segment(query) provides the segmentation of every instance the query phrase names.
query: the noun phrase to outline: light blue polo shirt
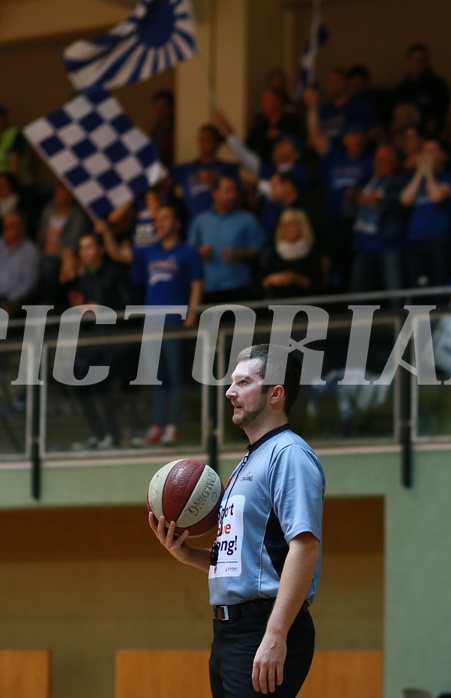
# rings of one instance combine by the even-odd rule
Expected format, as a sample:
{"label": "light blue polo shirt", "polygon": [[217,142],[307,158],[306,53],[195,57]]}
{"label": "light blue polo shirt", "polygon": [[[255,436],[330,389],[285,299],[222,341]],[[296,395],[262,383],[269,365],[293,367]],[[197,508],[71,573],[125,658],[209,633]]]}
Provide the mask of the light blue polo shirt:
{"label": "light blue polo shirt", "polygon": [[[270,432],[249,447],[248,453],[232,474],[222,501],[218,519],[218,532],[216,542],[219,552],[216,566],[210,565],[209,578],[210,604],[215,605],[235,604],[260,598],[276,597],[283,567],[288,551],[288,543],[300,533],[311,532],[321,543],[322,537],[322,520],[325,484],[325,476],[317,456],[304,440],[285,425]],[[319,586],[321,565],[321,554],[316,565],[307,598],[311,604]]]}
{"label": "light blue polo shirt", "polygon": [[253,248],[261,250],[265,242],[266,238],[255,216],[247,211],[236,209],[225,215],[220,215],[213,208],[199,215],[193,220],[189,231],[188,242],[197,248],[201,245],[210,244],[213,248],[213,259],[203,261],[204,271],[204,292],[228,291],[237,288],[252,286],[252,274],[250,265],[245,261],[236,261],[228,262],[223,259],[222,253],[225,248],[233,248],[238,249]]}

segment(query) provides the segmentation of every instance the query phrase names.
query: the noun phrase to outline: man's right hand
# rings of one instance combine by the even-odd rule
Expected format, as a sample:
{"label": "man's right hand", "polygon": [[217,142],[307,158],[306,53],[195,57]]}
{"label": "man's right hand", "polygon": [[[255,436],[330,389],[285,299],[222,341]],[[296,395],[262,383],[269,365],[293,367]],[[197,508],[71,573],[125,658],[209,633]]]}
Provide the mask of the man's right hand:
{"label": "man's right hand", "polygon": [[95,232],[103,237],[106,235],[111,235],[112,232],[106,220],[100,219],[96,219],[94,223],[94,228]]}
{"label": "man's right hand", "polygon": [[210,559],[211,551],[208,549],[186,546],[186,541],[189,536],[189,530],[184,530],[179,536],[175,532],[176,526],[174,521],[170,522],[169,526],[166,528],[166,520],[163,515],[157,520],[151,511],[148,517],[149,526],[159,541],[177,561],[197,568],[204,572],[208,572],[210,568]]}
{"label": "man's right hand", "polygon": [[163,515],[157,520],[151,511],[148,516],[149,526],[159,541],[168,551],[174,558],[183,563],[188,563],[189,554],[190,548],[184,544],[189,535],[189,531],[185,530],[182,534],[178,535],[175,534],[176,525],[174,521],[170,522],[169,526],[166,528],[166,520]]}
{"label": "man's right hand", "polygon": [[221,111],[216,111],[214,118],[214,123],[219,130],[226,136],[234,134],[234,130],[230,122],[229,122]]}
{"label": "man's right hand", "polygon": [[318,90],[313,87],[309,86],[304,90],[303,97],[304,102],[307,108],[317,108],[319,104],[319,94]]}
{"label": "man's right hand", "polygon": [[213,257],[213,246],[210,244],[205,244],[201,245],[197,248],[199,253],[203,259],[207,260],[211,260]]}

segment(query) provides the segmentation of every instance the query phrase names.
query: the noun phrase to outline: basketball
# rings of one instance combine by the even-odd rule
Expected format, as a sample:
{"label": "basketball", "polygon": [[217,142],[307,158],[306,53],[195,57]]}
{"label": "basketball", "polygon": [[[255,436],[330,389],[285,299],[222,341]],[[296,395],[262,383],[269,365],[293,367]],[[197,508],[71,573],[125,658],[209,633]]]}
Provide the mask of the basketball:
{"label": "basketball", "polygon": [[224,489],[219,476],[209,465],[189,459],[178,459],[170,462],[157,471],[150,482],[147,493],[147,506],[157,519],[161,516],[165,517],[168,523],[175,520],[176,526],[176,533],[181,533],[188,528],[191,536],[200,536],[208,532],[217,525],[218,512]]}

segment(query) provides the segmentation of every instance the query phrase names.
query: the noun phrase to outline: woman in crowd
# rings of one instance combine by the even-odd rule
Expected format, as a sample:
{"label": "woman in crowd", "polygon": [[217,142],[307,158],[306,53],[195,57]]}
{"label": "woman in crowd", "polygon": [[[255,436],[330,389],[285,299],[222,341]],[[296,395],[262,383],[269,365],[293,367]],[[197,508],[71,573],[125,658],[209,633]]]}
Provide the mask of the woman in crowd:
{"label": "woman in crowd", "polygon": [[263,268],[263,276],[261,284],[266,298],[284,298],[311,295],[320,291],[320,264],[315,245],[315,237],[309,219],[304,211],[297,209],[287,209],[280,217],[275,236],[274,247],[271,251],[267,262]]}

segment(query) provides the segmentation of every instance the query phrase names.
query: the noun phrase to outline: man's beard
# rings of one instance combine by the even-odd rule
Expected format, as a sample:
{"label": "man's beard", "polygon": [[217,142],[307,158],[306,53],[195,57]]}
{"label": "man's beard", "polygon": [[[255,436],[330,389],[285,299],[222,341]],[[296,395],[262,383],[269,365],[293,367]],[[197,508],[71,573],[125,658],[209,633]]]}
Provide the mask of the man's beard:
{"label": "man's beard", "polygon": [[233,423],[237,426],[242,428],[246,428],[250,424],[261,414],[264,409],[266,405],[266,395],[262,394],[259,402],[255,410],[250,411],[246,410],[240,405],[237,406],[241,408],[242,412],[239,413],[238,417],[238,421],[235,421],[235,414],[232,418]]}

